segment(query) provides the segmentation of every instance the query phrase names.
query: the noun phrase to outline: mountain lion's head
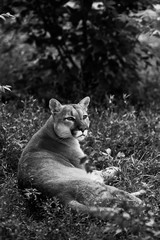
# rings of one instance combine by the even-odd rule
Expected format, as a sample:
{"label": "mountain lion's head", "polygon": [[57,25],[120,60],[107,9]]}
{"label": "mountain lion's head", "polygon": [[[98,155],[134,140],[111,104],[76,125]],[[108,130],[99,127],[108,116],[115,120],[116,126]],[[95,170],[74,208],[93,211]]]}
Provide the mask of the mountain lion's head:
{"label": "mountain lion's head", "polygon": [[54,119],[54,130],[58,137],[63,139],[70,138],[75,138],[79,141],[81,141],[86,137],[88,130],[90,122],[88,116],[87,111],[90,100],[89,96],[84,98],[77,104],[73,104],[63,105],[58,101],[55,99],[51,99],[49,103],[49,105],[52,115]]}

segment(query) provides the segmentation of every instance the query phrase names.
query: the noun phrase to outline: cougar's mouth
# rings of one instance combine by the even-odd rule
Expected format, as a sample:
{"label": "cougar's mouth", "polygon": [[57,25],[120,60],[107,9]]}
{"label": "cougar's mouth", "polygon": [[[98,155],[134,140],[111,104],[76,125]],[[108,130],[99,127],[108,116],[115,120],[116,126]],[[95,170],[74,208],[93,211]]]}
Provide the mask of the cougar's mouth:
{"label": "cougar's mouth", "polygon": [[87,137],[83,134],[77,137],[76,138],[80,143],[82,141]]}
{"label": "cougar's mouth", "polygon": [[83,141],[84,139],[87,135],[87,131],[84,131],[84,132],[77,130],[79,131],[74,131],[72,134],[74,137],[75,138],[79,141]]}
{"label": "cougar's mouth", "polygon": [[79,135],[75,138],[86,137],[86,135],[84,134],[80,134],[82,135]]}

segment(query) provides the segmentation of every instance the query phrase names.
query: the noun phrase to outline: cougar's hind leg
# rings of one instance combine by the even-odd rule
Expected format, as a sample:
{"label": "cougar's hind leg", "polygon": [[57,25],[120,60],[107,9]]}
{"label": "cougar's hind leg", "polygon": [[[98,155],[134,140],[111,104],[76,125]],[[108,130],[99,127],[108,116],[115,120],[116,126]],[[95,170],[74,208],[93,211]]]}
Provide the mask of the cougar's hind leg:
{"label": "cougar's hind leg", "polygon": [[108,194],[109,197],[110,195],[110,199],[116,200],[114,201],[118,203],[125,202],[132,206],[140,206],[142,204],[142,200],[140,199],[135,195],[131,193],[129,193],[123,190],[121,190],[113,186],[106,185],[106,199]]}

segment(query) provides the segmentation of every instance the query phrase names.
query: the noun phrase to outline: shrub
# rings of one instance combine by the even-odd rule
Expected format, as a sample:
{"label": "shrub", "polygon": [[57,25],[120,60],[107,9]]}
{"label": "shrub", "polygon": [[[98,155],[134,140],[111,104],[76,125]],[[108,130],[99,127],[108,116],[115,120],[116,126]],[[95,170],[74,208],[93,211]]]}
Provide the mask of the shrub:
{"label": "shrub", "polygon": [[[144,73],[151,63],[153,57],[154,62],[151,67],[151,71],[154,76],[156,60],[150,52],[148,46],[141,45],[136,36],[142,31],[138,23],[134,18],[130,17],[129,12],[144,8],[152,4],[148,1],[104,1],[104,7],[100,8],[94,8],[91,0],[86,3],[83,1],[53,1],[49,1],[39,0],[37,6],[37,1],[33,0],[29,2],[13,0],[10,5],[4,3],[4,8],[17,12],[17,22],[13,28],[20,29],[23,33],[25,44],[22,48],[27,50],[22,51],[19,44],[12,53],[17,59],[17,65],[13,59],[12,68],[9,76],[14,88],[21,92],[26,92],[46,101],[53,95],[57,96],[61,99],[79,99],[82,95],[87,94],[93,97],[95,104],[103,103],[104,105],[108,105],[107,99],[110,94],[115,95],[118,100],[125,94],[131,94],[130,98],[133,104],[149,104],[148,97],[152,100],[156,101],[155,95],[149,87],[156,89],[150,80],[150,86],[146,80],[146,76]],[[29,58],[26,58],[28,45],[34,50]],[[7,62],[12,60],[6,57]],[[155,85],[159,87],[157,80]],[[16,54],[18,49],[20,54]],[[12,80],[12,73],[14,77]],[[147,97],[145,96],[147,91]]]}

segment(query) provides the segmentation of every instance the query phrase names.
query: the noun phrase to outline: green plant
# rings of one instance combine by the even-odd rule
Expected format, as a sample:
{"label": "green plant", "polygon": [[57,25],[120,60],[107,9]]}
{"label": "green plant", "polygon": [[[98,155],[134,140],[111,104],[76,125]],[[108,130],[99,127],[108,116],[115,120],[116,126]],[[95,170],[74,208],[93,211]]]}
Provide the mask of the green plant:
{"label": "green plant", "polygon": [[7,85],[4,86],[0,85],[0,93],[5,93],[6,89],[8,91],[11,91],[11,86]]}
{"label": "green plant", "polygon": [[5,23],[6,19],[14,19],[15,17],[9,13],[2,13],[4,14],[0,14],[0,19],[3,23],[4,21]]}
{"label": "green plant", "polygon": [[[18,65],[23,67],[15,69],[11,73],[10,81],[13,81],[15,89],[22,91],[23,85],[23,91],[36,96],[47,101],[52,95],[67,99],[69,95],[71,99],[78,99],[86,93],[93,96],[93,101],[97,104],[102,103],[107,106],[108,104],[107,99],[110,94],[115,95],[115,100],[122,99],[123,94],[130,94],[132,103],[136,104],[140,102],[143,104],[148,104],[148,95],[155,97],[145,81],[146,77],[144,74],[146,68],[151,64],[152,58],[155,59],[149,52],[148,46],[142,46],[137,39],[137,34],[140,34],[142,29],[137,22],[129,13],[149,6],[156,1],[121,1],[104,1],[103,7],[94,7],[94,1],[89,1],[86,3],[83,1],[50,1],[38,0],[38,6],[35,0],[29,1],[14,1],[5,8],[17,12],[17,20],[21,20],[21,24],[17,22],[14,27],[22,30],[25,37],[25,45],[30,44],[34,50],[32,56],[25,58],[25,53],[21,57]],[[154,73],[156,61],[152,66],[152,73]],[[146,88],[149,93],[145,99],[145,97]],[[15,71],[19,74],[14,75]],[[12,54],[16,54],[15,50]],[[15,76],[13,79],[12,74]]]}

